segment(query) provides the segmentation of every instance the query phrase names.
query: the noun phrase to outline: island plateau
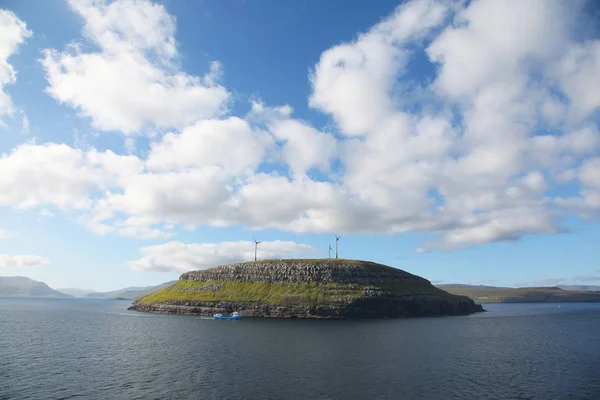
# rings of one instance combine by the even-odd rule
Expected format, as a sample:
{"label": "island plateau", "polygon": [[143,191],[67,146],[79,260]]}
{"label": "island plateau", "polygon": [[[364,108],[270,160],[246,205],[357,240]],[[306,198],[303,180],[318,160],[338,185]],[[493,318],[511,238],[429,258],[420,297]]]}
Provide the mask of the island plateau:
{"label": "island plateau", "polygon": [[278,259],[231,264],[204,270],[186,272],[173,284],[136,300],[129,309],[146,312],[211,316],[216,313],[228,314],[237,311],[246,317],[304,318],[388,318],[426,316],[463,315],[484,311],[482,307],[466,296],[453,295],[435,287],[426,279],[392,267],[367,261],[334,259]]}

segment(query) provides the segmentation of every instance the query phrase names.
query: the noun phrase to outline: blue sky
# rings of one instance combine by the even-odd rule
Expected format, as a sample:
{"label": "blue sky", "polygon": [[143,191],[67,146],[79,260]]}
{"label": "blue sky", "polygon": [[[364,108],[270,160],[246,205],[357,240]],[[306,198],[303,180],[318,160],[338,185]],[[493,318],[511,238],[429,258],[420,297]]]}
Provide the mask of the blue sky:
{"label": "blue sky", "polygon": [[252,235],[261,241],[259,257],[325,257],[334,232],[340,234],[340,256],[382,262],[443,283],[476,283],[511,286],[564,283],[600,284],[600,264],[596,261],[600,204],[600,42],[597,30],[598,11],[593,2],[532,1],[514,7],[492,0],[446,2],[434,0],[365,3],[357,1],[278,1],[202,2],[99,1],[77,2],[50,0],[33,7],[18,1],[0,1],[0,90],[0,275],[30,276],[56,287],[78,287],[99,290],[156,284],[175,278],[184,271],[253,258]]}

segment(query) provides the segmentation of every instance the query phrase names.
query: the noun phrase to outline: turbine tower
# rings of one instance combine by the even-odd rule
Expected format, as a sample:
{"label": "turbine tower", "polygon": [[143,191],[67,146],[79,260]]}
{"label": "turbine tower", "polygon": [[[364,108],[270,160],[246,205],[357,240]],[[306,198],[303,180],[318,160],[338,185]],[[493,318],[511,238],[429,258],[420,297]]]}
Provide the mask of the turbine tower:
{"label": "turbine tower", "polygon": [[257,248],[258,244],[262,243],[262,241],[257,241],[254,237],[253,235],[253,237],[255,244],[255,258],[254,260],[256,263],[257,259]]}
{"label": "turbine tower", "polygon": [[338,259],[338,242],[341,237],[342,236],[337,236],[334,232],[334,235],[336,239],[336,259]]}
{"label": "turbine tower", "polygon": [[329,258],[331,258],[331,251],[333,250],[331,246],[331,244],[329,241],[329,250],[328,248],[329,252]]}

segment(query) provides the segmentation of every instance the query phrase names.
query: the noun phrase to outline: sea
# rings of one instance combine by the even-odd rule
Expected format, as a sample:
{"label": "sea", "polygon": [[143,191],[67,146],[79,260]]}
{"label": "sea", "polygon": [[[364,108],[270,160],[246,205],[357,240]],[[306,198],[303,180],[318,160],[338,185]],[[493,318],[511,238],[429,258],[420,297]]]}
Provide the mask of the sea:
{"label": "sea", "polygon": [[383,399],[600,399],[600,304],[501,304],[487,304],[485,313],[454,317],[371,320],[287,320],[269,319],[215,320],[205,317],[145,314],[127,310],[129,301],[62,299],[29,299],[1,298],[0,303],[0,399]]}

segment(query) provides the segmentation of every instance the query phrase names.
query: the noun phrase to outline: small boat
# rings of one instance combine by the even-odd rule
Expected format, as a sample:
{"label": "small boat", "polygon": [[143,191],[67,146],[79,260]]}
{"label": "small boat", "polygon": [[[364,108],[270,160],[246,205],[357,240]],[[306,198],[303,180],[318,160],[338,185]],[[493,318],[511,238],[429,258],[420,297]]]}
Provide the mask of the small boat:
{"label": "small boat", "polygon": [[232,315],[228,316],[220,314],[214,314],[213,317],[215,319],[221,319],[234,320],[238,320],[242,318],[241,314],[240,314],[237,312],[233,312]]}

